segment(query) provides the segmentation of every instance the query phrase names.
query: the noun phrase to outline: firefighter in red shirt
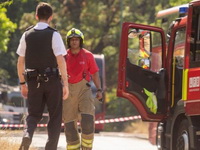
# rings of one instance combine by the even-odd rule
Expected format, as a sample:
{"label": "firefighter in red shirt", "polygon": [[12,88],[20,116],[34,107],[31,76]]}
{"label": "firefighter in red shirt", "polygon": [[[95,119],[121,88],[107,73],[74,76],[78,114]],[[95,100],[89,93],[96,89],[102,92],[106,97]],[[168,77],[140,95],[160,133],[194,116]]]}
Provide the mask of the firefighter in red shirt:
{"label": "firefighter in red shirt", "polygon": [[[102,92],[100,80],[99,75],[99,70],[94,58],[93,54],[87,50],[83,48],[83,44],[84,38],[83,34],[79,29],[72,28],[67,34],[67,44],[68,48],[66,58],[67,69],[69,78],[68,77],[69,87],[69,96],[65,102],[64,100],[63,107],[63,119],[65,128],[65,132],[67,143],[67,150],[78,150],[82,147],[82,150],[92,150],[92,147],[94,135],[94,116],[95,112],[94,99],[92,95],[92,91],[91,91],[89,82],[90,82],[91,77],[97,89],[96,98],[100,100],[102,97]],[[80,121],[81,127],[81,141],[78,132],[77,125],[77,121]]]}

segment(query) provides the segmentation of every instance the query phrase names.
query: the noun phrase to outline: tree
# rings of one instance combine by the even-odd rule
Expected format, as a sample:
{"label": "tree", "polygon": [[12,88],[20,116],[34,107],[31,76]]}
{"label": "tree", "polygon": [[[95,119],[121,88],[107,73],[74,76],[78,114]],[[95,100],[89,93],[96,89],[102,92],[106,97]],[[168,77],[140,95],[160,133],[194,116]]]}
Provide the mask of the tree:
{"label": "tree", "polygon": [[7,4],[11,4],[7,2],[6,4],[6,2],[1,4],[0,5],[0,30],[1,28],[0,33],[0,51],[5,51],[3,52],[7,51],[8,46],[7,46],[9,42],[10,39],[9,39],[12,32],[14,32],[17,26],[16,24],[11,21],[10,20],[7,16],[6,14],[7,10],[7,9],[3,7]]}
{"label": "tree", "polygon": [[[7,10],[5,7],[6,6],[11,4],[11,2],[5,2],[0,4],[0,30],[1,28],[0,33],[0,54],[6,53],[8,48],[8,44],[10,40],[11,33],[14,32],[17,27],[17,25],[10,20],[7,16],[6,14]],[[0,82],[3,83],[1,82],[6,82],[6,81],[10,76],[7,70],[4,68],[0,66]]]}
{"label": "tree", "polygon": [[[112,0],[101,0],[96,1],[90,0],[80,0],[76,1],[70,0],[69,1],[63,0],[59,0],[61,5],[55,4],[55,0],[51,0],[52,4],[53,2],[55,7],[56,5],[55,12],[57,12],[56,18],[56,22],[60,22],[57,26],[60,32],[65,35],[70,28],[75,27],[80,29],[84,33],[85,37],[84,46],[88,49],[97,54],[104,54],[106,59],[106,65],[107,79],[108,77],[107,84],[109,85],[108,90],[110,90],[114,87],[116,87],[117,81],[117,74],[119,46],[120,41],[121,23],[123,21],[134,21],[142,23],[153,23],[155,16],[155,9],[151,6],[156,6],[159,2],[158,0],[154,1],[152,0],[148,2],[144,0],[140,1],[140,0],[135,1],[127,0],[120,1]],[[124,7],[121,9],[119,8]],[[150,12],[152,13],[145,13]],[[57,17],[62,16],[64,17]]]}
{"label": "tree", "polygon": [[[134,0],[136,1],[128,0],[95,0],[97,1],[89,0],[46,0],[53,6],[54,12],[54,18],[51,25],[52,27],[56,27],[61,34],[64,40],[66,40],[66,34],[72,27],[79,28],[83,32],[85,37],[84,46],[86,48],[97,54],[104,54],[106,59],[106,71],[108,80],[107,81],[108,87],[108,91],[117,86],[117,74],[118,60],[120,37],[121,27],[121,23],[125,21],[139,23],[151,24],[154,22],[157,9],[161,9],[165,8],[169,6],[169,0],[148,0],[150,1],[142,0]],[[11,39],[14,41],[11,43],[18,43],[20,33],[24,32],[24,29],[31,25],[35,24],[34,15],[35,7],[38,3],[34,0],[30,0],[25,2],[15,1],[9,9],[8,15],[13,19],[15,19],[19,27],[16,33],[18,33],[15,38]],[[11,13],[13,9],[17,8],[21,8],[15,13]],[[12,52],[16,51],[16,46],[14,50],[13,46],[10,48]],[[22,16],[21,18],[18,16]],[[25,7],[18,7],[23,6]]]}
{"label": "tree", "polygon": [[[34,0],[15,0],[13,1],[9,1],[6,3],[10,2],[10,4],[8,5],[4,5],[4,9],[5,7],[7,9],[6,14],[9,19],[17,25],[15,32],[10,34],[9,41],[7,45],[7,51],[5,52],[0,53],[0,67],[8,72],[9,76],[7,76],[8,85],[9,84],[14,85],[18,84],[18,79],[16,65],[17,60],[17,56],[16,52],[19,41],[21,36],[24,31],[22,28],[22,30],[18,29],[20,28],[19,24],[24,13],[33,12],[38,2]],[[8,30],[6,31],[9,31],[9,27]]]}
{"label": "tree", "polygon": [[189,3],[190,2],[192,1],[190,0],[178,0],[180,1],[174,0],[170,0],[170,5],[172,6],[176,6]]}

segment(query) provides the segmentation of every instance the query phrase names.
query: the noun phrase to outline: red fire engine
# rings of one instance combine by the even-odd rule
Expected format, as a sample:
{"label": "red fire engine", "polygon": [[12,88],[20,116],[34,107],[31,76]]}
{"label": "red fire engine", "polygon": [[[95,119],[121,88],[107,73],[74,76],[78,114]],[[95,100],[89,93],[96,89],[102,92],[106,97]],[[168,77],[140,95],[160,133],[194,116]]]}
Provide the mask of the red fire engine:
{"label": "red fire engine", "polygon": [[[189,3],[190,4],[160,12],[157,17],[162,18],[163,28],[127,22],[124,23],[122,28],[119,63],[118,78],[118,86],[117,95],[126,98],[134,104],[144,121],[158,122],[157,135],[157,145],[159,150],[200,150],[200,0],[196,0]],[[179,15],[168,27],[167,33],[164,29],[164,25],[170,19],[170,14],[173,14],[179,10]]]}

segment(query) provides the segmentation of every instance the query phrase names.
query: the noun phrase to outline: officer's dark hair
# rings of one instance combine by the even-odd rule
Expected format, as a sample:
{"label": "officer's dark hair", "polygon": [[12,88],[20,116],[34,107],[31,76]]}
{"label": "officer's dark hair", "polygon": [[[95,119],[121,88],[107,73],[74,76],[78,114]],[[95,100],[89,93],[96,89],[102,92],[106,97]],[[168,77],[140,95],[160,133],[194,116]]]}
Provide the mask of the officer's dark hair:
{"label": "officer's dark hair", "polygon": [[49,4],[44,2],[41,2],[37,5],[36,10],[36,15],[37,15],[39,20],[48,20],[51,15],[52,17],[53,12],[52,8]]}

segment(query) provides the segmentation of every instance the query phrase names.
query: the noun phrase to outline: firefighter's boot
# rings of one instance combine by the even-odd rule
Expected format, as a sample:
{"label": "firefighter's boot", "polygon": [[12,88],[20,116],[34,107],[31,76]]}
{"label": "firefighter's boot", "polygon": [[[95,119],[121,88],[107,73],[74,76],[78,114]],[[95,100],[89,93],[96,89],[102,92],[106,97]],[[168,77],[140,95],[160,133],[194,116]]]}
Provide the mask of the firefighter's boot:
{"label": "firefighter's boot", "polygon": [[86,139],[82,138],[81,141],[81,146],[82,150],[92,150],[93,139]]}
{"label": "firefighter's boot", "polygon": [[82,130],[81,139],[81,146],[82,150],[92,150],[93,141],[94,137],[94,117],[93,115],[85,114],[81,114],[81,126]]}
{"label": "firefighter's boot", "polygon": [[67,144],[67,148],[65,149],[70,150],[80,150],[80,140],[77,128],[77,122],[75,121],[70,121],[72,122],[65,123],[65,133]]}

